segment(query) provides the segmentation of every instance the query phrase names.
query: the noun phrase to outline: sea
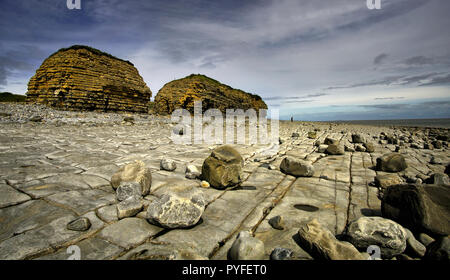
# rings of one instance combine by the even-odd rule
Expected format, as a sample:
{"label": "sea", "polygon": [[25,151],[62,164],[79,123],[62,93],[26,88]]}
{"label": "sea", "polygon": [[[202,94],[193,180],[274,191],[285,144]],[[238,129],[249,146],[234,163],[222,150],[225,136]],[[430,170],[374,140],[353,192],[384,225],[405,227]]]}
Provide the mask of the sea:
{"label": "sea", "polygon": [[450,118],[443,118],[441,119],[407,119],[385,120],[363,120],[341,121],[329,121],[329,123],[343,123],[363,125],[378,126],[391,126],[414,127],[420,127],[439,128],[443,128],[450,129]]}

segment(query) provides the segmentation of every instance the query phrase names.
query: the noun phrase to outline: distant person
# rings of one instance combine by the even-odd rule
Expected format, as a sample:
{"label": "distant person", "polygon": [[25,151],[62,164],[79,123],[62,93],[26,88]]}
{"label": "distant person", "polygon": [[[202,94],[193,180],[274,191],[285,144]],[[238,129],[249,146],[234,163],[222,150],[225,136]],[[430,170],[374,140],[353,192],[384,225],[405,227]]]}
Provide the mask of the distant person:
{"label": "distant person", "polygon": [[291,116],[290,121],[293,122],[293,116]]}

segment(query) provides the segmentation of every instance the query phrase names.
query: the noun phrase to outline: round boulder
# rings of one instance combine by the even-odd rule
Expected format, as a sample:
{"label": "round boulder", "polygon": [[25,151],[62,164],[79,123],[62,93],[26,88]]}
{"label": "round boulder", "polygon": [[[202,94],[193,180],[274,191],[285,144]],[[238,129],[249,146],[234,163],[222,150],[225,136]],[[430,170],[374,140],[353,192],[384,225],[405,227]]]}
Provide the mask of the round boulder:
{"label": "round boulder", "polygon": [[210,183],[211,186],[218,189],[223,189],[234,186],[240,183],[242,179],[242,171],[244,163],[242,156],[235,149],[228,145],[224,145],[217,148],[213,150],[211,154],[204,162],[202,168],[202,178]]}
{"label": "round boulder", "polygon": [[111,186],[116,190],[122,182],[135,182],[140,184],[141,188],[141,192],[143,196],[147,195],[150,190],[152,179],[151,173],[150,169],[146,167],[144,162],[140,161],[136,161],[126,165],[122,167],[112,176],[111,181]]}
{"label": "round boulder", "polygon": [[150,222],[169,229],[190,227],[198,223],[205,209],[205,201],[201,191],[191,189],[191,190],[183,192],[176,192],[162,195],[161,198],[156,200],[149,204],[147,211],[147,218]]}
{"label": "round boulder", "polygon": [[292,157],[288,156],[289,157],[284,158],[281,163],[280,165],[280,169],[283,173],[297,177],[312,177],[314,174],[314,167],[308,162],[300,160],[298,160]]}
{"label": "round boulder", "polygon": [[391,154],[386,154],[381,157],[377,158],[376,162],[377,162],[376,168],[380,171],[389,172],[399,172],[404,170],[407,168],[407,164],[404,157],[401,154],[397,153],[389,153]]}
{"label": "round boulder", "polygon": [[360,250],[366,250],[369,246],[374,245],[379,246],[381,250],[381,257],[389,259],[404,252],[406,248],[407,233],[402,226],[391,220],[380,217],[361,217],[348,225],[346,232],[347,240]]}
{"label": "round boulder", "polygon": [[252,236],[250,232],[246,231],[240,232],[229,251],[229,257],[233,260],[259,260],[263,259],[265,252],[264,243],[260,240]]}

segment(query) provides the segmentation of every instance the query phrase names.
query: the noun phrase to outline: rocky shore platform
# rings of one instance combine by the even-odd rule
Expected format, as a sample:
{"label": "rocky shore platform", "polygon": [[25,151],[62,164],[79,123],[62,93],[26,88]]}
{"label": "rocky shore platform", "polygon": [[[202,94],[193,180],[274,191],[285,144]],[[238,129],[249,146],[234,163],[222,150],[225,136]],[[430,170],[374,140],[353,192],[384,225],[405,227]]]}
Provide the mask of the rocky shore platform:
{"label": "rocky shore platform", "polygon": [[280,122],[280,145],[276,154],[267,156],[268,145],[174,145],[169,137],[174,126],[169,118],[143,114],[131,114],[57,111],[40,105],[0,104],[0,259],[71,259],[75,244],[79,250],[81,259],[291,259],[298,260],[321,259],[393,259],[448,259],[449,249],[449,146],[449,129],[388,127],[306,122]]}

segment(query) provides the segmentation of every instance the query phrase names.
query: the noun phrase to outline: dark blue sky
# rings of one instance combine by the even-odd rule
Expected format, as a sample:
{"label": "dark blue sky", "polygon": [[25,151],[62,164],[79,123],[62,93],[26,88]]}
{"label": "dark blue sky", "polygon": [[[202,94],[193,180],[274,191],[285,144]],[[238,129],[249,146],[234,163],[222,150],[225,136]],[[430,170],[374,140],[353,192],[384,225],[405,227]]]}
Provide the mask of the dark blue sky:
{"label": "dark blue sky", "polygon": [[28,81],[45,58],[60,48],[78,44],[89,45],[134,63],[155,96],[159,89],[167,82],[194,73],[202,73],[237,88],[261,95],[270,108],[278,108],[283,119],[293,115],[296,119],[311,120],[419,118],[437,118],[450,117],[450,9],[450,0],[382,0],[382,10],[368,10],[365,0],[239,0],[146,0],[81,0],[82,10],[68,10],[65,0],[0,0],[0,90],[25,94]]}

